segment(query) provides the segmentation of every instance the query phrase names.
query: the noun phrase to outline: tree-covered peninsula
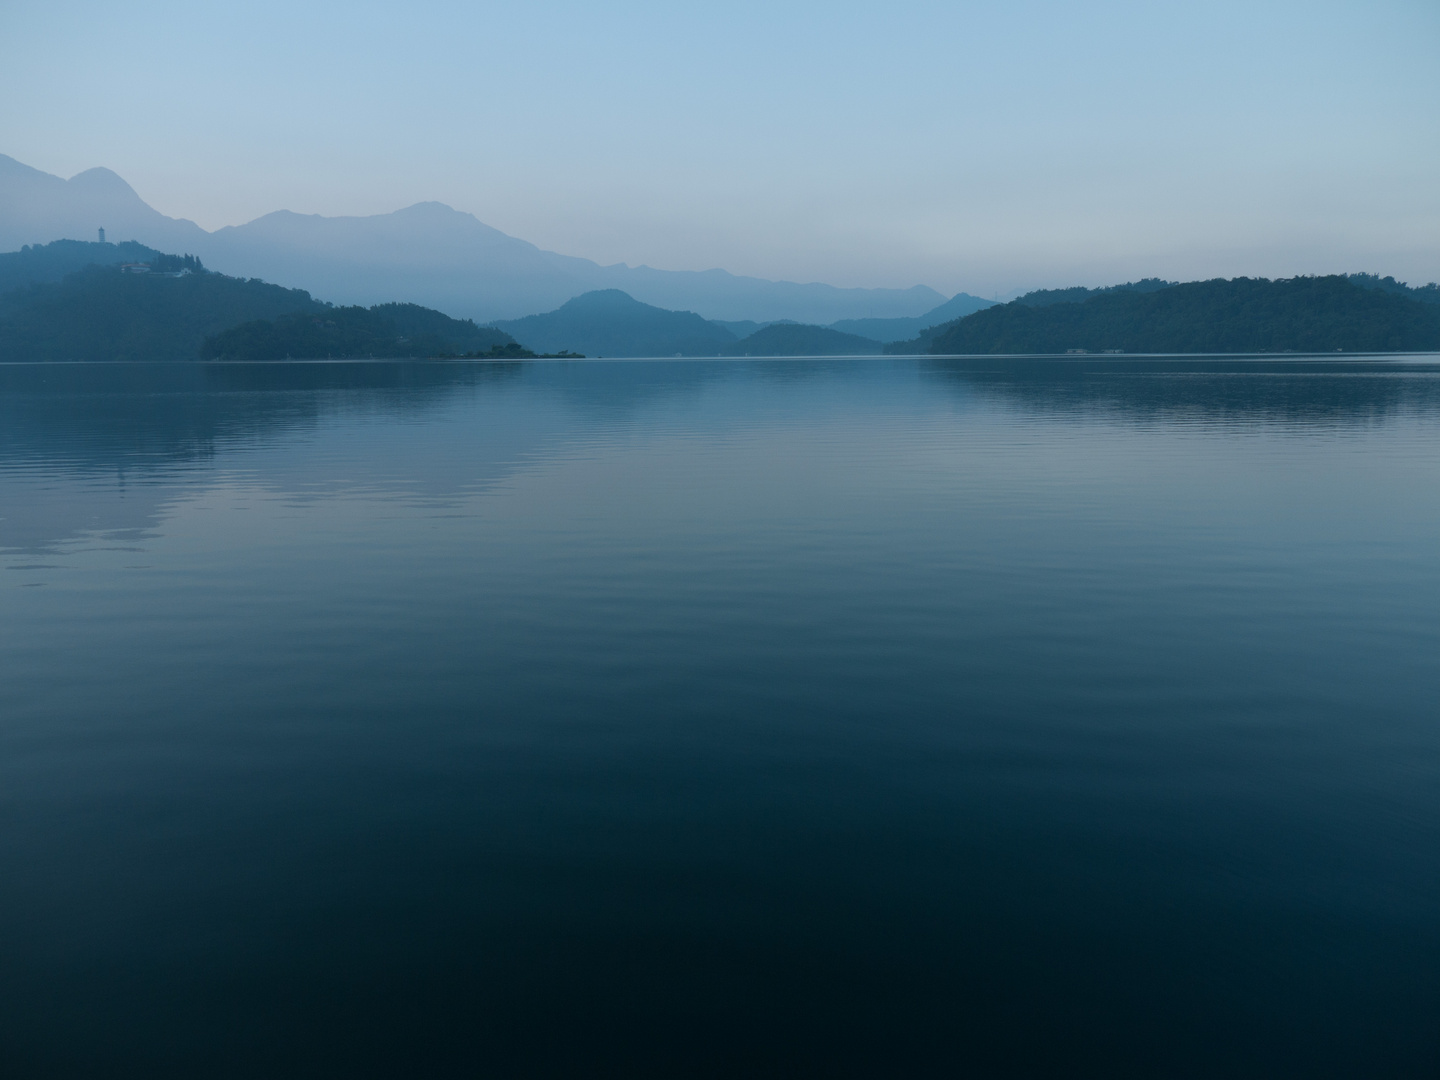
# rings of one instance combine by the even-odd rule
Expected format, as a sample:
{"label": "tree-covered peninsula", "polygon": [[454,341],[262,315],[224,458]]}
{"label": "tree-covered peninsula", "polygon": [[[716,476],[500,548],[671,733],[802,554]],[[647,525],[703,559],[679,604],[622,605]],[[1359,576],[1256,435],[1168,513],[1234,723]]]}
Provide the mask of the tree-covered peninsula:
{"label": "tree-covered peninsula", "polygon": [[65,241],[0,256],[0,274],[12,287],[0,294],[0,361],[161,361],[207,359],[257,360],[378,357],[477,356],[506,359],[532,355],[507,333],[412,304],[338,308],[313,298],[307,291],[209,272],[194,257],[168,255],[134,244],[109,245]]}
{"label": "tree-covered peninsula", "polygon": [[205,338],[200,348],[201,358],[213,360],[266,361],[293,359],[417,358],[466,355],[490,358],[517,358],[536,355],[521,348],[508,333],[494,328],[477,326],[472,320],[455,320],[439,312],[411,304],[392,303],[372,306],[325,307],[322,311],[302,311],[246,322]]}
{"label": "tree-covered peninsula", "polygon": [[256,280],[243,280],[205,272],[159,271],[146,264],[146,272],[128,272],[119,266],[92,266],[69,275],[59,282],[33,283],[0,296],[0,361],[197,360],[204,338],[242,322],[301,311],[322,313],[327,307],[302,290],[287,289]]}
{"label": "tree-covered peninsula", "polygon": [[1372,352],[1440,350],[1440,305],[1428,301],[1433,285],[1422,291],[1394,285],[1393,279],[1335,276],[1275,280],[1242,278],[1178,284],[1151,282],[1104,290],[1065,290],[1030,296],[980,311],[939,327],[918,339],[887,346],[886,352],[952,355],[1001,354],[1048,354],[1074,352],[1177,353]]}

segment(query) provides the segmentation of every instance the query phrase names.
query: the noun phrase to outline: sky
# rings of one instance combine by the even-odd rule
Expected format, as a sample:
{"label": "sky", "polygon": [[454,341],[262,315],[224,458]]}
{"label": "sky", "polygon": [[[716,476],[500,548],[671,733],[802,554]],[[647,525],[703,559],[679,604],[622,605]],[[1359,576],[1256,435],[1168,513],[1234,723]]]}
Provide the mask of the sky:
{"label": "sky", "polygon": [[1440,0],[1116,2],[693,2],[333,3],[196,3],[0,0],[0,153],[63,177],[100,164],[118,172],[156,209],[212,229],[281,209],[329,215],[383,213],[424,200],[440,200],[541,247],[610,263],[731,272],[849,286],[911,286],[1003,297],[1031,288],[1140,279],[1372,271],[1419,283],[1440,279]]}

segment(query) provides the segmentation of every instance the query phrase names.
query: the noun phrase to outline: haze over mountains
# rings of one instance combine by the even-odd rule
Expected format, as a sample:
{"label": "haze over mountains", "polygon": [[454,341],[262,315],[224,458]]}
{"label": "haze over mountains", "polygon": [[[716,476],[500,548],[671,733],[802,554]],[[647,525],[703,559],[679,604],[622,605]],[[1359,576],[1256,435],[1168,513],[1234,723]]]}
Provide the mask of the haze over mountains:
{"label": "haze over mountains", "polygon": [[997,303],[963,293],[959,294],[935,308],[918,316],[906,318],[867,318],[838,320],[829,325],[834,330],[884,343],[896,342],[913,338],[929,328],[958,319],[993,306]]}
{"label": "haze over mountains", "polygon": [[[61,240],[0,254],[0,361],[192,360],[275,361],[290,359],[425,358],[521,359],[540,355],[632,357],[879,354],[882,343],[814,325],[780,322],[757,328],[755,324],[722,323],[641,303],[619,290],[596,290],[572,299],[552,312],[483,326],[414,304],[389,302],[370,306],[335,306],[301,290],[210,272],[196,257],[163,253],[131,241],[115,244],[92,241]],[[505,330],[525,335],[521,344]]]}
{"label": "haze over mountains", "polygon": [[1416,287],[1370,274],[1275,280],[1240,278],[1183,284],[1151,278],[1099,289],[1044,290],[927,328],[914,339],[886,344],[829,327],[783,321],[763,325],[719,322],[642,303],[620,290],[596,290],[571,299],[554,311],[482,327],[415,304],[335,306],[300,290],[209,272],[195,256],[163,253],[140,245],[61,240],[0,255],[0,361],[174,360],[279,361],[291,359],[442,358],[517,360],[541,356],[686,357],[1032,354],[1067,352],[1184,353],[1413,351],[1440,348],[1440,285]]}
{"label": "haze over mountains", "polygon": [[882,352],[882,342],[824,327],[787,321],[758,326],[710,321],[693,312],[668,310],[640,302],[619,290],[597,290],[574,298],[552,312],[492,324],[529,347],[551,353],[569,349],[590,356],[630,356],[667,357],[875,355]]}
{"label": "haze over mountains", "polygon": [[[166,217],[145,203],[123,179],[106,168],[89,169],[65,181],[0,154],[0,252],[59,239],[94,240],[102,227],[111,241],[134,240],[159,250],[194,253],[216,271],[305,289],[339,303],[368,305],[396,300],[424,304],[456,317],[485,322],[554,310],[571,298],[596,290],[620,289],[641,302],[672,310],[691,311],[711,320],[829,324],[841,320],[915,320],[949,301],[925,285],[904,289],[859,289],[741,277],[722,270],[670,271],[599,263],[542,250],[442,204],[430,202],[371,217],[326,217],[278,211],[243,225],[208,232],[191,221]],[[870,332],[844,325],[838,328],[882,340],[909,337],[923,327],[907,324]],[[988,302],[960,294],[954,301],[984,307]]]}
{"label": "haze over mountains", "polygon": [[[157,213],[114,173],[97,168],[63,181],[0,155],[0,247],[21,247],[0,255],[0,354],[14,359],[231,358],[486,356],[549,354],[652,357],[873,355],[880,353],[974,354],[1080,352],[1400,351],[1440,347],[1440,292],[1364,273],[1321,278],[1215,280],[1185,284],[1153,278],[1097,289],[1077,287],[1033,291],[1004,306],[961,293],[947,301],[929,289],[885,290],[847,289],[738,277],[719,270],[695,273],[611,266],[543,251],[436,202],[373,217],[329,218],[281,212],[213,232]],[[109,244],[89,237],[94,221],[109,233]]]}
{"label": "haze over mountains", "polygon": [[641,303],[620,290],[597,290],[569,300],[553,312],[497,322],[496,326],[535,349],[551,352],[567,349],[591,356],[717,356],[737,341],[733,333],[691,311],[668,310]]}

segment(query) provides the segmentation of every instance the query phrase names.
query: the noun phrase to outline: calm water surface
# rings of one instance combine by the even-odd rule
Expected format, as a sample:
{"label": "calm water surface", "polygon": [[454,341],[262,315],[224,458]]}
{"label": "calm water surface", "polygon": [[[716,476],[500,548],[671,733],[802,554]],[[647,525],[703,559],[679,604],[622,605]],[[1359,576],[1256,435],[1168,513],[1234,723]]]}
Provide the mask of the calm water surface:
{"label": "calm water surface", "polygon": [[9,1077],[793,1076],[1434,1077],[1440,1073],[1440,357],[1400,361],[821,361],[0,367],[0,1072]]}

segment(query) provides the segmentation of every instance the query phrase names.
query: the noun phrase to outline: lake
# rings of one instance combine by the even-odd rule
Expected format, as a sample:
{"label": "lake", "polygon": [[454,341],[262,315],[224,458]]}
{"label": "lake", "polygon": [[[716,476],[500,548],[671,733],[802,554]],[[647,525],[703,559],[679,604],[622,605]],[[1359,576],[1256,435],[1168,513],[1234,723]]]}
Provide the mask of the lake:
{"label": "lake", "polygon": [[1440,357],[1218,360],[1085,357],[1057,359],[0,366],[0,1069],[7,1077],[616,1077],[761,1076],[1434,1077],[1440,1069]]}

